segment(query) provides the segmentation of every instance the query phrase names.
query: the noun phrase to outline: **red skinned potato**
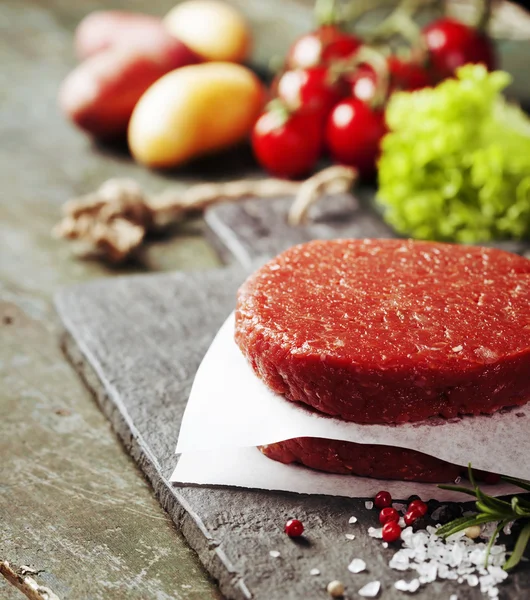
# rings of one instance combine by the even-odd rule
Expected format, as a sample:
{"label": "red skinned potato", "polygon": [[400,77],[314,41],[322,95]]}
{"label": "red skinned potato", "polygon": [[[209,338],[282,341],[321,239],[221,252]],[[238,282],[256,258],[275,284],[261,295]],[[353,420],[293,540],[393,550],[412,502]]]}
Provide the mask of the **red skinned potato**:
{"label": "red skinned potato", "polygon": [[123,46],[131,49],[142,48],[148,49],[157,45],[158,38],[165,35],[166,30],[161,19],[150,15],[138,13],[114,10],[116,11],[96,11],[89,14],[81,21],[76,29],[74,41],[76,54],[79,59],[83,60],[95,54],[112,46]]}
{"label": "red skinned potato", "polygon": [[200,62],[199,58],[184,44],[167,33],[160,35],[149,51],[142,49],[128,49],[121,47],[113,47],[91,56],[73,70],[64,81],[59,92],[59,106],[67,117],[75,124],[88,133],[98,138],[109,139],[125,136],[130,117],[136,104],[145,91],[162,76],[176,68]]}
{"label": "red skinned potato", "polygon": [[167,29],[176,37],[181,40],[207,61],[224,62],[244,62],[248,57],[251,46],[251,32],[248,24],[242,13],[233,6],[221,0],[186,0],[177,4],[164,18],[164,23]]}

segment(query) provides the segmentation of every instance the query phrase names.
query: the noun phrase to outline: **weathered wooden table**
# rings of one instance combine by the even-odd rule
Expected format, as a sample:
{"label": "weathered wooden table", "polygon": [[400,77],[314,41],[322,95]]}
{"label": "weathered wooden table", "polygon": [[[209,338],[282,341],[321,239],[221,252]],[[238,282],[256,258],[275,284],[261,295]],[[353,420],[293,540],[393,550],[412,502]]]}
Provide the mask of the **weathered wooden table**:
{"label": "weathered wooden table", "polygon": [[[123,273],[207,268],[219,264],[216,255],[202,236],[202,223],[196,220],[184,225],[175,237],[150,244],[138,265],[115,271],[95,263],[75,260],[67,244],[52,239],[49,232],[59,216],[60,205],[73,195],[90,191],[112,176],[133,176],[149,189],[158,190],[169,184],[166,176],[150,173],[134,165],[126,155],[92,146],[91,142],[62,119],[55,106],[58,84],[73,65],[72,33],[77,22],[91,10],[113,7],[164,14],[175,2],[122,1],[6,0],[0,8],[0,178],[2,182],[0,213],[0,457],[0,558],[16,566],[29,565],[40,571],[37,581],[50,587],[60,598],[91,599],[146,598],[175,599],[220,597],[216,588],[156,500],[140,472],[123,450],[110,427],[60,349],[57,320],[50,298],[60,286],[97,277],[115,277]],[[306,6],[288,5],[282,9],[285,21],[275,24],[274,9],[258,1],[243,3],[255,27],[258,60],[282,50],[278,38],[286,43],[295,30],[309,27],[310,13]],[[177,176],[178,182],[236,177],[232,162],[219,165],[212,162]],[[0,599],[13,600],[23,596],[0,576]]]}
{"label": "weathered wooden table", "polygon": [[[15,566],[28,565],[40,571],[36,578],[62,598],[146,598],[175,599],[220,597],[214,585],[158,503],[131,459],[126,456],[110,427],[62,353],[51,296],[60,286],[93,278],[136,272],[200,269],[218,265],[217,256],[202,236],[202,221],[189,221],[174,237],[151,242],[137,265],[115,270],[73,258],[67,245],[50,238],[50,231],[58,216],[60,204],[73,195],[90,191],[110,176],[132,176],[154,191],[168,185],[168,176],[150,173],[134,165],[125,154],[94,146],[65,122],[56,109],[55,98],[58,85],[73,63],[72,30],[85,13],[103,7],[124,7],[162,14],[173,4],[172,0],[132,1],[4,0],[0,9],[0,172],[3,193],[0,203],[0,378],[0,558]],[[256,59],[263,64],[270,55],[281,53],[293,36],[309,27],[311,16],[307,5],[277,0],[238,0],[254,24],[256,35]],[[252,163],[244,158],[210,161],[171,178],[176,185],[252,174]],[[7,600],[21,598],[20,593],[0,577],[0,598]],[[281,5],[282,21],[276,19]]]}

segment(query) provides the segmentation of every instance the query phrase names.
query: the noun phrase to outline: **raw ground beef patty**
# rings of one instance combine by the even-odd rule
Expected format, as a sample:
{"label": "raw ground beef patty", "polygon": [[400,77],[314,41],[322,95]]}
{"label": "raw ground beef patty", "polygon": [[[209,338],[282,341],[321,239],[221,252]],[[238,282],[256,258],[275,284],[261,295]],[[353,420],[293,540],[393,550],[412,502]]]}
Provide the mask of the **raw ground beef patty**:
{"label": "raw ground beef patty", "polygon": [[316,241],[290,248],[252,274],[238,292],[235,339],[254,370],[269,388],[292,401],[304,403],[323,413],[359,423],[398,423],[421,420],[438,415],[447,418],[468,414],[491,413],[503,407],[524,404],[530,399],[530,260],[494,249],[402,240],[335,240]]}
{"label": "raw ground beef patty", "polygon": [[431,456],[412,450],[388,446],[368,444],[364,445],[350,442],[305,437],[292,439],[277,443],[259,447],[263,454],[272,459],[286,464],[299,463],[311,468],[331,473],[355,475],[378,478],[437,483],[454,481],[459,476],[467,472],[466,468],[454,465]]}

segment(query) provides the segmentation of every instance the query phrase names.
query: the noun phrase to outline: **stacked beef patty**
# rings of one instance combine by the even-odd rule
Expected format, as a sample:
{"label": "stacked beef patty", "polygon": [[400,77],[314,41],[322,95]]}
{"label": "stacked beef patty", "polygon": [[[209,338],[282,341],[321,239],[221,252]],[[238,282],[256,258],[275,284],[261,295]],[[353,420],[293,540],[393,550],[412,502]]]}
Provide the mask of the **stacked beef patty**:
{"label": "stacked beef patty", "polygon": [[[253,274],[238,291],[235,340],[259,378],[273,391],[283,395],[289,401],[301,403],[321,413],[356,423],[397,425],[437,417],[448,418],[494,412],[504,407],[524,404],[530,400],[530,260],[494,249],[402,240],[335,240],[310,242],[285,251]],[[303,437],[260,448],[267,456],[282,462],[298,462],[323,471],[422,481],[449,481],[459,474],[461,468],[432,457],[433,449],[425,449],[427,454],[387,446],[365,445]]]}

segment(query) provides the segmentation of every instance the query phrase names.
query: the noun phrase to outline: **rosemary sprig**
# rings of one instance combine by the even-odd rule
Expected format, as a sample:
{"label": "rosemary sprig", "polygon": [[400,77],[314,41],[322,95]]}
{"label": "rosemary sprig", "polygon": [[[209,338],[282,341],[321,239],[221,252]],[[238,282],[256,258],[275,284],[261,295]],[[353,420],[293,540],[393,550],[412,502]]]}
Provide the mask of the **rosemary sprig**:
{"label": "rosemary sprig", "polygon": [[[438,485],[442,489],[459,492],[470,495],[476,498],[477,515],[458,518],[444,525],[437,530],[437,534],[444,539],[460,531],[472,526],[495,522],[497,526],[488,544],[485,561],[487,566],[490,551],[498,535],[509,522],[520,521],[524,524],[519,534],[513,551],[510,557],[502,567],[507,571],[518,565],[530,540],[530,500],[514,495],[507,501],[485,494],[479,487],[474,479],[471,464],[468,465],[468,475],[472,488],[453,485]],[[527,492],[530,492],[530,482],[517,478],[502,476],[503,480],[519,487]]]}

